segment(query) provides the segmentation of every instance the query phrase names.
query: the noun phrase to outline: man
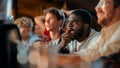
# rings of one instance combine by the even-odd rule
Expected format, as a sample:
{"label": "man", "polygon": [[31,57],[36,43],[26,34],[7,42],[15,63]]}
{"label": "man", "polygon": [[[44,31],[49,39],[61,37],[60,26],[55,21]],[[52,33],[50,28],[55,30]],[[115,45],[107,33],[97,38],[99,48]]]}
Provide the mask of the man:
{"label": "man", "polygon": [[47,32],[48,30],[50,35],[51,41],[51,42],[55,44],[56,45],[60,42],[61,32],[61,31],[63,27],[62,27],[65,22],[65,17],[64,13],[60,10],[56,8],[52,7],[53,8],[49,8],[45,10],[44,9],[45,23],[45,27],[47,30]]}
{"label": "man", "polygon": [[105,56],[105,57],[113,54],[118,52],[120,48],[120,41],[119,43],[120,39],[120,35],[119,37],[120,32],[119,27],[120,29],[120,0],[100,0],[97,6],[96,5],[96,10],[98,18],[98,23],[102,26],[102,30],[101,39],[100,37],[99,41],[95,42],[95,44],[91,46],[90,46],[86,49],[83,50],[76,55],[79,55],[82,62],[82,60],[83,60],[87,62],[91,62],[101,57]]}
{"label": "man", "polygon": [[[118,0],[100,0],[97,6],[96,5],[96,10],[98,18],[98,23],[103,27],[102,30],[101,39],[97,42],[95,43],[97,44],[91,47],[88,48],[90,49],[87,49],[80,53],[80,55],[84,53],[85,54],[84,52],[88,52],[87,53],[85,56],[87,55],[90,56],[89,57],[88,61],[92,61],[100,57],[104,56],[108,56],[119,51],[120,45],[119,47],[120,42],[119,44],[120,38],[119,33],[120,33],[118,29],[120,28],[119,26],[120,14],[119,16],[120,11],[118,10],[120,10],[120,6],[118,5],[120,5],[120,1]],[[90,54],[92,55],[88,55],[89,54]]]}
{"label": "man", "polygon": [[97,39],[99,36],[101,34],[93,29],[91,29],[92,22],[92,18],[91,15],[87,10],[83,9],[77,9],[79,10],[74,10],[70,15],[68,19],[67,29],[65,33],[63,35],[62,43],[63,41],[65,46],[66,44],[67,46],[67,42],[68,44],[67,48],[69,49],[70,53],[73,52],[78,52],[82,49],[84,49],[88,47],[88,46],[93,44],[96,39],[97,41]]}
{"label": "man", "polygon": [[[45,44],[41,44],[44,45],[48,45],[50,44],[46,44],[46,42],[48,43],[49,42],[53,45],[56,45],[54,47],[59,45],[59,43],[61,40],[61,33],[62,31],[61,30],[63,29],[65,22],[65,17],[64,13],[60,10],[54,7],[50,8],[49,8],[45,10],[44,11],[45,24],[44,22],[46,30],[50,33],[48,33],[50,37],[50,42],[49,40],[48,42],[46,38],[45,40]],[[53,57],[52,58],[48,56],[45,55],[48,54],[45,50],[46,46],[42,46],[38,48],[38,52],[37,50],[35,54],[34,52],[34,56],[37,52],[38,53],[42,56],[40,56],[37,58],[36,59],[35,63],[33,61],[34,65],[36,63],[37,67],[40,68],[46,68],[49,66],[47,65],[48,63],[47,64],[48,58],[51,58],[48,60],[54,61],[52,60],[51,59],[53,59],[54,55],[54,53],[55,52],[57,48],[56,49],[52,49],[53,51],[53,52],[50,52],[49,50],[50,55],[51,53]],[[31,56],[33,55],[32,53]],[[41,53],[39,53],[40,51]],[[50,66],[52,66],[51,64]]]}

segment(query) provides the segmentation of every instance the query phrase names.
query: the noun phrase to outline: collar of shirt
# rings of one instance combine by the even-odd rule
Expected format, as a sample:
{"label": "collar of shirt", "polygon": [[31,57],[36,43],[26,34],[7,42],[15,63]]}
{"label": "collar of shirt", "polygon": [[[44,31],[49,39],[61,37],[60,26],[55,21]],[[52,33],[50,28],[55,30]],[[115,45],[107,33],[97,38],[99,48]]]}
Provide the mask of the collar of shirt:
{"label": "collar of shirt", "polygon": [[51,43],[56,46],[58,45],[61,39],[59,38],[55,40],[52,40]]}

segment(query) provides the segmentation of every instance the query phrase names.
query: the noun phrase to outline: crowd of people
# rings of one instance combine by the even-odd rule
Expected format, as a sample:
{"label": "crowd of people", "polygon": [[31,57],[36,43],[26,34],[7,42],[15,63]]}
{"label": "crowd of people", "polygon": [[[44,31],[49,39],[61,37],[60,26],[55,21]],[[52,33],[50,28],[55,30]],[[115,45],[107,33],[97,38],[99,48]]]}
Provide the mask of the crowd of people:
{"label": "crowd of people", "polygon": [[97,22],[101,27],[101,31],[99,32],[92,28],[91,29],[92,23],[92,16],[90,12],[86,9],[76,9],[69,11],[66,12],[54,7],[48,8],[43,11],[43,15],[41,16],[34,17],[33,19],[28,17],[21,17],[15,20],[14,23],[18,28],[20,33],[21,39],[21,41],[17,42],[17,52],[18,50],[17,57],[16,57],[19,64],[19,68],[120,68],[119,64],[120,60],[120,51],[119,53],[120,47],[120,35],[119,37],[120,32],[119,27],[120,29],[120,0],[100,0],[96,7],[95,8],[98,20]]}

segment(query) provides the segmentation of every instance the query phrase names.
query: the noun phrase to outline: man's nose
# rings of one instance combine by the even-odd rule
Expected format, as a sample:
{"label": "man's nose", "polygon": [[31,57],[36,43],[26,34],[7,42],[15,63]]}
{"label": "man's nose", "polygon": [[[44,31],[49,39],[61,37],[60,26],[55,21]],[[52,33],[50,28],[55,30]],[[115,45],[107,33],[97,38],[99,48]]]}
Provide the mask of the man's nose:
{"label": "man's nose", "polygon": [[97,4],[95,8],[95,10],[96,10],[100,8],[99,4]]}
{"label": "man's nose", "polygon": [[102,11],[101,8],[102,7],[98,4],[95,8],[96,12]]}
{"label": "man's nose", "polygon": [[69,29],[71,27],[73,27],[73,23],[71,22],[69,22],[68,25]]}

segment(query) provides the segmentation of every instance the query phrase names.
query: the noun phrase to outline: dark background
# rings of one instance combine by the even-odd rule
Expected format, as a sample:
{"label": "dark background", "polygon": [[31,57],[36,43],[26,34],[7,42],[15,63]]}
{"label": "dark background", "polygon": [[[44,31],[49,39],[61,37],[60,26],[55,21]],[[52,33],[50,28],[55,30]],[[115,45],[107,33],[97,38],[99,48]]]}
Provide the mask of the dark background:
{"label": "dark background", "polygon": [[97,19],[95,9],[95,7],[99,1],[100,0],[13,0],[13,13],[12,13],[15,18],[17,18],[23,16],[33,17],[38,16],[43,14],[43,10],[50,7],[56,7],[60,9],[69,10],[80,9],[80,8],[89,10],[91,13],[93,17],[93,26],[91,26],[97,30],[100,30],[100,27],[97,23]]}

